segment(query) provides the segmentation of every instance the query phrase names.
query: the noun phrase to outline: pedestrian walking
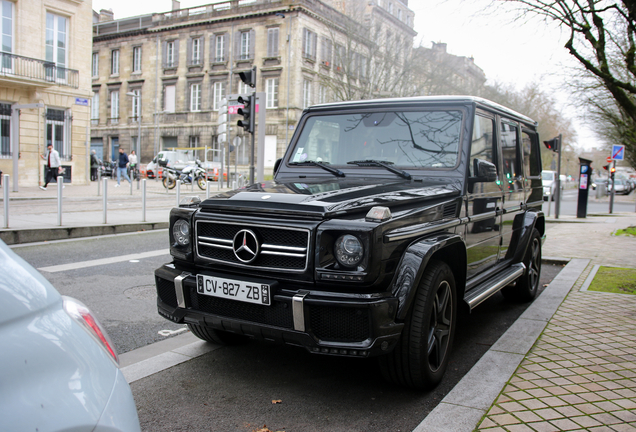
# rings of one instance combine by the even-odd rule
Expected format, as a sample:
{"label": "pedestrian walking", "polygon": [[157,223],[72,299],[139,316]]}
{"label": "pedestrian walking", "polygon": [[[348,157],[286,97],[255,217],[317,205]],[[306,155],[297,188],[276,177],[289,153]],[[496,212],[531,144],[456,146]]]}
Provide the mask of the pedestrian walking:
{"label": "pedestrian walking", "polygon": [[47,146],[47,150],[48,150],[46,155],[41,155],[41,158],[47,161],[46,165],[46,169],[45,182],[44,186],[40,186],[40,190],[41,189],[46,191],[48,183],[57,178],[57,175],[61,173],[61,161],[58,152],[54,149],[52,144],[49,143]]}
{"label": "pedestrian walking", "polygon": [[132,183],[127,173],[127,166],[129,162],[129,158],[121,147],[119,150],[119,155],[117,171],[117,185],[114,186],[119,188],[120,184],[120,180],[122,174],[129,183]]}
{"label": "pedestrian walking", "polygon": [[90,164],[91,169],[90,173],[91,181],[96,181],[98,178],[98,172],[99,162],[96,156],[96,151],[92,149],[91,153]]}
{"label": "pedestrian walking", "polygon": [[138,161],[137,156],[134,150],[131,150],[129,157],[128,155],[129,160],[129,164],[130,172],[133,177],[134,178],[138,178],[136,170],[137,168],[137,163]]}

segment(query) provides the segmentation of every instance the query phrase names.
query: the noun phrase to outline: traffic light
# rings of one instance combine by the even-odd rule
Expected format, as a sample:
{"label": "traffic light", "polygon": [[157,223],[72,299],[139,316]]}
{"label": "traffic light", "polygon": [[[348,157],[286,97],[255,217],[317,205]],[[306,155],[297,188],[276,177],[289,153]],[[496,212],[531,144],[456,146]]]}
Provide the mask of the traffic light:
{"label": "traffic light", "polygon": [[544,146],[545,144],[546,148],[554,152],[559,152],[559,139],[560,138],[556,137],[552,139],[547,141],[544,141]]}
{"label": "traffic light", "polygon": [[238,102],[243,105],[243,108],[238,108],[237,113],[242,116],[243,116],[243,120],[239,120],[237,123],[238,126],[243,128],[247,132],[254,133],[255,129],[255,112],[256,98],[254,94],[252,94],[246,99],[241,96],[238,97]]}
{"label": "traffic light", "polygon": [[615,175],[616,169],[613,165],[610,170],[610,174],[612,179],[614,179]]}
{"label": "traffic light", "polygon": [[252,88],[255,88],[256,84],[256,67],[253,67],[253,69],[248,71],[241,72],[240,71],[239,76],[243,83],[247,85]]}
{"label": "traffic light", "polygon": [[610,165],[611,164],[606,164],[608,165],[604,165],[603,168],[605,171],[609,171]]}
{"label": "traffic light", "polygon": [[227,98],[223,98],[220,103],[218,114],[217,140],[219,144],[227,142],[228,111]]}

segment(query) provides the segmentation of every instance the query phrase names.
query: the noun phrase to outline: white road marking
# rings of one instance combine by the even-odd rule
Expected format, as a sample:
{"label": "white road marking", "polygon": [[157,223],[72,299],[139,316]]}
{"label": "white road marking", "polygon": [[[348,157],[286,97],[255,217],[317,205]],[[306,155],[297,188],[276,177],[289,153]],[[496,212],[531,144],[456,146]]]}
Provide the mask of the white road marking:
{"label": "white road marking", "polygon": [[189,330],[185,327],[177,330],[169,330],[167,329],[158,331],[158,334],[162,336],[170,336],[178,334]]}
{"label": "white road marking", "polygon": [[51,273],[60,272],[85,268],[116,263],[125,261],[136,260],[164,255],[169,255],[169,249],[163,249],[141,253],[125,255],[86,261],[38,268],[39,271],[43,271]]}

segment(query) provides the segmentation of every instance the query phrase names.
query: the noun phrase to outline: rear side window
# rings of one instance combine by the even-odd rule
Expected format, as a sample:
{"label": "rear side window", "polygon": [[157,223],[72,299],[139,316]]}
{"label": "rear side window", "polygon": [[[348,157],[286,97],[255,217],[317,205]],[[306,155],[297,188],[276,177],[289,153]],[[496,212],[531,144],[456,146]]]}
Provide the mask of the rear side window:
{"label": "rear side window", "polygon": [[469,173],[470,177],[475,177],[478,175],[475,171],[475,160],[478,159],[487,161],[496,164],[494,156],[494,120],[476,114],[473,128],[470,160],[469,167]]}
{"label": "rear side window", "polygon": [[522,147],[523,153],[524,173],[526,177],[538,177],[541,172],[541,165],[539,141],[536,133],[524,130],[522,133]]}
{"label": "rear side window", "polygon": [[510,184],[521,178],[522,174],[519,160],[518,159],[517,142],[519,129],[517,125],[511,122],[502,119],[501,124],[500,138],[504,175],[505,180]]}

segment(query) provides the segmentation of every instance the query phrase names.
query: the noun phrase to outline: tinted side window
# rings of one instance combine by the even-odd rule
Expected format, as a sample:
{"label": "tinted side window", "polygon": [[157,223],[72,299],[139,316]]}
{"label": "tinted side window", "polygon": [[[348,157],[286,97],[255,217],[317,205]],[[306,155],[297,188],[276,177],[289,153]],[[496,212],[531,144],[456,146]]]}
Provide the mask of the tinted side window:
{"label": "tinted side window", "polygon": [[521,177],[521,170],[520,163],[518,159],[517,145],[518,129],[517,125],[502,119],[501,126],[501,132],[500,136],[504,175],[504,178],[508,183],[512,183],[516,180]]}
{"label": "tinted side window", "polygon": [[537,177],[541,174],[540,151],[538,137],[536,133],[523,130],[522,133],[522,145],[523,153],[524,173],[526,177]]}
{"label": "tinted side window", "polygon": [[474,160],[477,159],[485,160],[494,164],[496,164],[494,157],[493,147],[494,141],[494,120],[476,114],[475,118],[472,136],[471,153],[469,167],[469,177],[476,177]]}

